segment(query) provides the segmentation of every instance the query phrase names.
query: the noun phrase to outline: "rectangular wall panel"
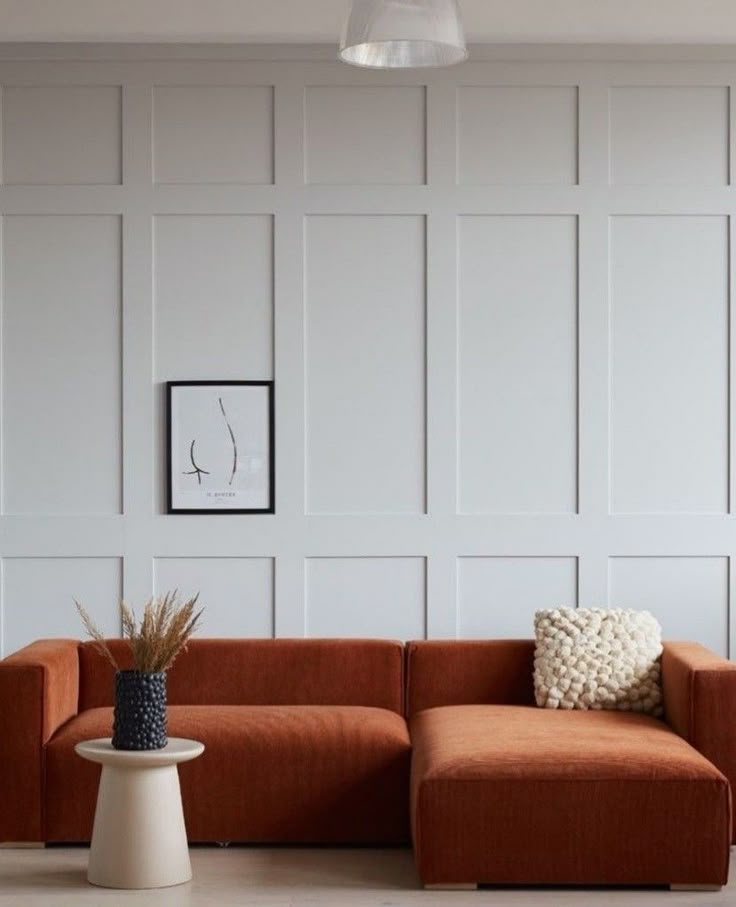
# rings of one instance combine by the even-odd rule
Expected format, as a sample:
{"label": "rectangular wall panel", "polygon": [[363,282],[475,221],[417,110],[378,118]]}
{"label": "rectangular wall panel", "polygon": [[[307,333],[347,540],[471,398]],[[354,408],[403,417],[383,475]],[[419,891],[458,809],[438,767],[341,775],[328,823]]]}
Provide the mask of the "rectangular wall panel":
{"label": "rectangular wall panel", "polygon": [[560,216],[484,216],[459,219],[459,507],[463,513],[575,512],[577,505],[577,243],[576,218]]}
{"label": "rectangular wall panel", "polygon": [[3,512],[14,514],[81,514],[120,513],[121,504],[121,331],[120,224],[117,216],[9,216],[3,222],[4,295],[2,325],[3,378]]}
{"label": "rectangular wall panel", "polygon": [[158,380],[269,379],[273,374],[273,220],[271,216],[160,216],[155,219],[154,264],[155,308],[155,367]]}
{"label": "rectangular wall panel", "polygon": [[661,185],[674,184],[726,184],[728,180],[729,156],[729,96],[727,88],[719,86],[617,86],[610,91],[610,155],[611,183]]}
{"label": "rectangular wall panel", "polygon": [[122,153],[121,90],[119,86],[103,85],[17,85],[3,87],[2,104],[2,163],[3,181],[7,184],[119,184],[121,180]]}
{"label": "rectangular wall panel", "polygon": [[728,294],[729,278],[727,218],[723,217],[638,217],[613,217],[611,227],[611,373],[612,509],[616,512],[725,512],[728,507],[728,334],[729,326]]}
{"label": "rectangular wall panel", "polygon": [[457,633],[460,638],[534,638],[534,612],[540,608],[577,607],[577,559],[573,557],[463,557],[458,560],[458,596]]}
{"label": "rectangular wall panel", "polygon": [[729,586],[728,559],[724,557],[613,557],[609,563],[610,607],[648,609],[662,625],[664,639],[687,640],[697,641],[724,655],[728,652],[728,592]]}
{"label": "rectangular wall panel", "polygon": [[220,183],[271,184],[274,176],[274,133],[273,90],[271,86],[219,85],[168,85],[155,87],[153,94],[153,142],[154,180],[159,183]]}
{"label": "rectangular wall panel", "polygon": [[182,600],[199,593],[198,607],[205,609],[202,618],[202,634],[211,637],[273,637],[273,583],[274,563],[272,558],[205,558],[190,558],[157,558],[154,562],[155,591],[158,596],[177,589]]}
{"label": "rectangular wall panel", "polygon": [[423,217],[327,216],[308,218],[306,234],[306,348],[307,510],[312,513],[423,513],[425,506],[425,232]]}
{"label": "rectangular wall panel", "polygon": [[309,558],[306,563],[306,635],[312,637],[375,637],[405,640],[423,638],[426,630],[426,574],[425,559],[420,557],[341,557],[337,558]]}
{"label": "rectangular wall panel", "polygon": [[525,85],[521,86],[462,86],[458,92],[458,181],[463,184],[553,184],[568,185],[577,183],[578,102],[576,86]]}
{"label": "rectangular wall panel", "polygon": [[[271,216],[172,215],[156,217],[154,227],[154,376],[159,385],[155,399],[157,423],[163,428],[165,417],[164,381],[173,380],[260,380],[273,378],[273,297],[274,275],[273,220]],[[157,491],[157,509],[164,509],[165,436],[162,429],[157,434],[157,461],[154,473],[154,485]]]}
{"label": "rectangular wall panel", "polygon": [[3,618],[2,655],[7,655],[39,638],[80,638],[84,636],[84,630],[73,601],[78,600],[92,617],[99,628],[108,636],[120,636],[119,602],[121,595],[121,561],[116,558],[31,557],[27,558],[4,558],[2,565],[2,614]]}
{"label": "rectangular wall panel", "polygon": [[426,178],[425,119],[425,86],[319,86],[307,88],[305,103],[305,129],[306,180],[310,183],[335,184],[422,184]]}

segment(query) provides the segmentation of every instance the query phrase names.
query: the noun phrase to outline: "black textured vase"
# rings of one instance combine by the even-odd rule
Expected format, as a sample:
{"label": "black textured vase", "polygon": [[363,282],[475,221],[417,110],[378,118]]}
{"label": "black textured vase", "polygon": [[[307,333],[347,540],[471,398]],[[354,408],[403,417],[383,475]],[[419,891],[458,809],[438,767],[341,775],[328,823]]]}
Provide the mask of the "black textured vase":
{"label": "black textured vase", "polygon": [[112,746],[121,750],[152,750],[164,748],[167,743],[166,697],[166,672],[153,673],[130,670],[116,672],[115,680],[115,701]]}

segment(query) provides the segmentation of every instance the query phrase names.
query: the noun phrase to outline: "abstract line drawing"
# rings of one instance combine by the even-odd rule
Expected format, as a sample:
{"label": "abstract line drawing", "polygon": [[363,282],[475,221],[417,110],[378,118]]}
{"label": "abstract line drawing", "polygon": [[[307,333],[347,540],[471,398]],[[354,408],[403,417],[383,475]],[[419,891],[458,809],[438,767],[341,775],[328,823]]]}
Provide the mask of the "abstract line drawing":
{"label": "abstract line drawing", "polygon": [[274,381],[200,380],[166,382],[166,469],[167,473],[166,512],[170,514],[273,514],[275,510],[274,479],[275,466],[274,443]]}
{"label": "abstract line drawing", "polygon": [[219,405],[230,436],[233,449],[233,460],[232,469],[228,484],[232,485],[234,479],[236,474],[238,462],[238,452],[236,440],[232,427],[228,419],[223,402],[222,397],[218,397]]}
{"label": "abstract line drawing", "polygon": [[196,462],[194,456],[194,450],[196,439],[191,441],[190,450],[190,460],[193,467],[192,471],[186,471],[182,473],[185,475],[197,475],[198,484],[201,485],[202,475],[210,475],[210,472],[199,467]]}

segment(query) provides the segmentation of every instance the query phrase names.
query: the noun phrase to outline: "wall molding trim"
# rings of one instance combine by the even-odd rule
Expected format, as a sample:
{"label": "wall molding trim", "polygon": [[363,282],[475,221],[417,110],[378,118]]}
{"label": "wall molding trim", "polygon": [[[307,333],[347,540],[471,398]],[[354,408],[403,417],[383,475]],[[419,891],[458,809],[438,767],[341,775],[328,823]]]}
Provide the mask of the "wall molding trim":
{"label": "wall molding trim", "polygon": [[[183,60],[277,62],[337,62],[337,38],[334,44],[316,44],[168,43],[0,42],[0,60],[55,60],[154,61]],[[504,62],[525,61],[624,62],[629,61],[672,62],[736,62],[736,45],[730,44],[546,44],[469,44],[470,60],[458,70],[474,62]]]}
{"label": "wall molding trim", "polygon": [[[32,637],[79,634],[71,596],[79,597],[108,632],[118,632],[116,596],[136,603],[172,584],[204,594],[210,634],[302,636],[309,632],[394,636],[529,635],[534,607],[616,604],[653,609],[669,636],[693,636],[724,652],[736,652],[736,506],[733,227],[736,172],[736,47],[490,46],[472,48],[472,63],[445,72],[367,73],[337,63],[328,45],[0,45],[2,274],[1,367],[0,651],[8,652]],[[276,396],[276,515],[166,517],[163,490],[164,383],[168,380],[272,379]]]}

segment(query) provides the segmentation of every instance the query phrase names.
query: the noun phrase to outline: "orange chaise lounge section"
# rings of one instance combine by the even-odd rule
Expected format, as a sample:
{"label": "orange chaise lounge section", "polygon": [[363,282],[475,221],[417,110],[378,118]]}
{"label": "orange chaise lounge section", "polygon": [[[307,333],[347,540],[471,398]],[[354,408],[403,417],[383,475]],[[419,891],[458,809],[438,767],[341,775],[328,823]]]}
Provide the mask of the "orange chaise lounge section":
{"label": "orange chaise lounge section", "polygon": [[[168,675],[168,735],[198,739],[207,746],[201,758],[180,766],[182,797],[189,839],[202,842],[407,843],[410,742],[403,714],[403,644],[377,640],[200,640],[193,640]],[[81,842],[90,840],[100,768],[76,756],[73,745],[85,739],[110,736],[112,723],[113,670],[90,643],[56,640],[37,642],[0,662],[0,842]],[[126,644],[116,639],[109,643],[121,665],[127,666]]]}
{"label": "orange chaise lounge section", "polygon": [[[665,721],[624,712],[568,712],[536,709],[532,701],[533,641],[426,641],[407,644],[377,640],[193,640],[168,674],[169,734],[204,741],[204,756],[179,768],[189,840],[296,843],[413,844],[421,882],[441,887],[482,884],[653,884],[718,887],[726,882],[731,834],[731,787],[736,781],[736,666],[695,644],[666,642],[662,659]],[[39,641],[0,662],[0,842],[76,842],[90,839],[100,768],[74,755],[76,742],[111,734],[113,672],[89,642]],[[125,668],[126,645],[117,639],[110,645]]]}
{"label": "orange chaise lounge section", "polygon": [[428,641],[409,644],[407,664],[407,710],[412,741],[411,820],[417,867],[425,885],[474,887],[476,883],[661,885],[718,888],[727,881],[731,834],[731,785],[736,781],[736,666],[696,644],[666,642],[661,663],[666,722],[632,712],[544,710],[533,706],[533,643],[528,641]]}

